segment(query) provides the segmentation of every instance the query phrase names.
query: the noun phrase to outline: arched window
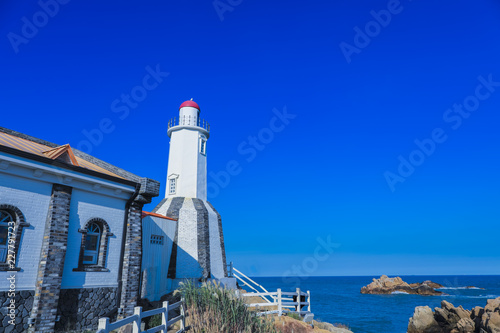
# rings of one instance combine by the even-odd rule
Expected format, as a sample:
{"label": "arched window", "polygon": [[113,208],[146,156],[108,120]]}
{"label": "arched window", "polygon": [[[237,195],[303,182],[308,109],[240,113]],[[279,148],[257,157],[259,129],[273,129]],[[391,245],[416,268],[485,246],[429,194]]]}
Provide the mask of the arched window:
{"label": "arched window", "polygon": [[110,231],[109,226],[105,220],[98,218],[93,218],[87,222],[83,228],[78,230],[82,235],[81,249],[78,264],[78,268],[72,269],[75,271],[96,271],[94,272],[110,271],[106,267],[106,261],[108,249],[108,238],[114,236]]}
{"label": "arched window", "polygon": [[[5,263],[7,260],[8,248],[8,244],[9,234],[9,230],[14,231],[14,226],[15,220],[9,212],[5,210],[0,210],[0,263]],[[12,233],[9,235],[14,235]]]}
{"label": "arched window", "polygon": [[0,204],[0,271],[19,271],[21,267],[17,267],[17,256],[21,241],[23,228],[31,226],[27,222],[26,224],[23,213],[16,207],[11,205]]}
{"label": "arched window", "polygon": [[86,236],[83,261],[83,264],[97,264],[98,258],[99,248],[101,236],[101,229],[97,223],[91,223],[87,228],[87,232]]}

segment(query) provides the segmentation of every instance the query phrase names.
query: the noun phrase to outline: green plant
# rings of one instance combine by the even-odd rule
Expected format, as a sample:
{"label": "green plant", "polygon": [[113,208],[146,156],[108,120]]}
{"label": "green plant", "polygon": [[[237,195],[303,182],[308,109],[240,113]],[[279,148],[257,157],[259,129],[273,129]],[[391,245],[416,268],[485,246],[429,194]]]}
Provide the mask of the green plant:
{"label": "green plant", "polygon": [[300,315],[296,313],[290,313],[292,312],[288,313],[287,312],[287,316],[296,320],[302,320],[301,316]]}
{"label": "green plant", "polygon": [[162,318],[161,314],[156,314],[158,315],[151,316],[144,320],[146,324],[146,329],[152,328],[158,326],[160,326],[162,323]]}
{"label": "green plant", "polygon": [[220,285],[212,283],[205,283],[201,287],[197,287],[190,281],[186,281],[180,285],[180,292],[185,300],[188,314],[187,321],[193,332],[214,333],[231,333],[235,332],[248,333],[275,333],[276,330],[272,321],[268,318],[257,317],[255,313],[250,312],[242,299],[236,296],[233,291],[222,287]]}

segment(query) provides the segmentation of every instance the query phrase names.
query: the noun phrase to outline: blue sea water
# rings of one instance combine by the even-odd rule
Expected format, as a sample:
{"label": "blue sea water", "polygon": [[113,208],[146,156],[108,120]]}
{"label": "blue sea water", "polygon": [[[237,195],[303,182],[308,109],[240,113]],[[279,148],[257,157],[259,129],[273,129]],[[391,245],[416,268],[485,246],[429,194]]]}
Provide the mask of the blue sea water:
{"label": "blue sea water", "polygon": [[[442,284],[446,287],[440,290],[449,295],[435,296],[424,296],[403,294],[383,295],[369,295],[359,293],[362,287],[372,282],[372,277],[301,277],[293,280],[279,277],[257,277],[253,279],[270,291],[280,288],[284,291],[294,291],[298,286],[302,290],[311,292],[312,311],[317,319],[332,323],[340,323],[348,325],[354,333],[406,333],[408,321],[413,314],[415,307],[428,305],[432,309],[440,306],[441,301],[445,300],[457,306],[462,305],[466,310],[478,306],[485,307],[487,299],[500,297],[500,276],[401,276],[407,283],[421,282],[427,280]],[[468,286],[474,286],[485,289],[463,289]]]}

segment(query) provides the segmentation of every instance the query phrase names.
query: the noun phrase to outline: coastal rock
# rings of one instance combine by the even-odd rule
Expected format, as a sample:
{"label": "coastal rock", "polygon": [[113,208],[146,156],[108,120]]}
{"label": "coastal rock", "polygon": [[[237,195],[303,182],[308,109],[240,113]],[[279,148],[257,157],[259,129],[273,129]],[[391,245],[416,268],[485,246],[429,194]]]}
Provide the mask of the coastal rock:
{"label": "coastal rock", "polygon": [[441,333],[443,332],[439,325],[435,319],[432,311],[430,307],[426,306],[420,306],[416,308],[413,317],[410,319],[408,327],[407,333]]}
{"label": "coastal rock", "polygon": [[429,280],[427,280],[420,283],[414,283],[410,284],[410,287],[415,288],[417,288],[422,285],[426,285],[434,289],[443,288],[444,286],[438,283],[433,282]]}
{"label": "coastal rock", "polygon": [[417,307],[412,318],[410,318],[408,326],[408,333],[500,333],[500,296],[499,298],[487,300],[487,304],[484,308],[476,307],[470,311],[465,309],[461,306],[457,307],[446,301],[441,301],[441,308],[435,308],[433,313],[429,307]]}
{"label": "coastal rock", "polygon": [[434,289],[436,287],[442,287],[442,285],[429,281],[425,281],[421,283],[415,283],[411,285],[405,282],[399,277],[390,278],[385,275],[383,275],[378,279],[373,278],[373,282],[368,285],[361,288],[361,294],[389,294],[397,292],[403,293],[425,295],[440,295],[443,293]]}
{"label": "coastal rock", "polygon": [[441,308],[435,308],[435,312],[434,317],[444,331],[445,332],[451,332],[456,329],[459,321],[463,319],[471,319],[471,311],[465,310],[460,306],[457,308],[447,301],[443,300],[441,303]]}
{"label": "coastal rock", "polygon": [[332,324],[323,322],[319,322],[313,321],[314,325],[314,327],[316,327],[322,330],[324,330],[333,333],[353,333],[353,332],[347,329],[339,327],[337,327]]}
{"label": "coastal rock", "polygon": [[469,318],[461,318],[457,324],[456,332],[459,333],[474,333],[475,331],[475,323]]}

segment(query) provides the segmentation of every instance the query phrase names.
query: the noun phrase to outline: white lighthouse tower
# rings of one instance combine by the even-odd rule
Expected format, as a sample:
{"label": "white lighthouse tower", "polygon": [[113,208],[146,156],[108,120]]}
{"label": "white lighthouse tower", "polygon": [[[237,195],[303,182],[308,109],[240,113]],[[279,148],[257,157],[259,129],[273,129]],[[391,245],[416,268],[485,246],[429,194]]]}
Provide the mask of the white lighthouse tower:
{"label": "white lighthouse tower", "polygon": [[179,109],[179,119],[175,118],[169,122],[168,131],[168,135],[171,139],[170,144],[167,179],[166,197],[184,197],[197,198],[207,201],[207,151],[206,147],[210,129],[208,123],[200,119],[200,108],[196,102],[191,100],[182,103]]}
{"label": "white lighthouse tower", "polygon": [[193,100],[182,103],[179,109],[179,116],[172,119],[168,125],[168,134],[170,143],[166,189],[165,197],[152,212],[177,220],[172,244],[163,255],[168,257],[168,270],[167,277],[168,289],[174,289],[179,282],[185,279],[194,279],[200,281],[214,278],[230,285],[232,279],[227,279],[227,270],[221,216],[207,200],[207,141],[209,137],[210,129],[209,124],[200,118],[200,107]]}

